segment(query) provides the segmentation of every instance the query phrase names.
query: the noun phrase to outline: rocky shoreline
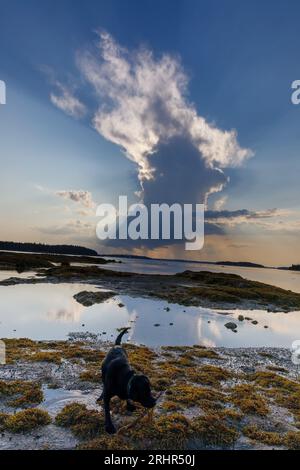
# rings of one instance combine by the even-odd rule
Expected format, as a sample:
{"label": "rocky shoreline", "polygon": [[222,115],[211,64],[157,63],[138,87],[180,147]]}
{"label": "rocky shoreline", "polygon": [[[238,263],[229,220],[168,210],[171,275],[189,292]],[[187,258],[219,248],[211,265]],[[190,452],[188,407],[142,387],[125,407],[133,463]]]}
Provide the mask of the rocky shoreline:
{"label": "rocky shoreline", "polygon": [[[0,365],[0,449],[234,449],[300,449],[300,384],[297,366],[292,363],[290,350],[282,348],[208,348],[202,345],[186,346],[164,346],[155,348],[129,343],[123,344],[136,371],[149,375],[155,395],[159,397],[153,416],[148,415],[140,408],[130,415],[119,400],[113,400],[112,412],[119,431],[114,437],[104,433],[103,409],[95,403],[102,390],[100,370],[103,358],[111,344],[98,335],[86,332],[70,334],[69,341],[34,341],[26,338],[4,339],[7,355],[6,365]],[[85,306],[103,302],[116,295],[124,294],[146,298],[154,298],[185,306],[200,306],[223,310],[244,309],[262,309],[287,312],[300,309],[300,294],[258,282],[250,281],[233,274],[188,271],[174,275],[151,275],[119,272],[101,268],[97,265],[81,263],[71,264],[63,262],[54,266],[51,260],[35,260],[34,276],[28,277],[13,277],[0,282],[0,286],[47,283],[76,283],[100,287],[99,292],[84,290],[75,294],[75,300]],[[227,322],[226,327],[236,332],[237,323]],[[240,314],[237,321],[255,321]]]}
{"label": "rocky shoreline", "polygon": [[[290,350],[279,348],[207,348],[196,345],[192,347],[164,347],[151,349],[141,345],[125,343],[131,364],[137,371],[146,373],[150,378],[155,394],[160,396],[150,423],[141,408],[133,413],[127,413],[119,399],[114,399],[112,410],[118,429],[137,421],[128,433],[111,436],[104,433],[102,408],[95,403],[102,390],[100,374],[101,363],[111,343],[102,341],[96,334],[70,334],[70,341],[58,341],[36,342],[24,339],[6,340],[8,364],[0,366],[0,427],[2,431],[0,449],[73,449],[77,448],[134,449],[183,449],[224,448],[243,449],[300,448],[300,385],[297,366],[292,363]],[[37,409],[48,414],[46,423],[21,414]]]}
{"label": "rocky shoreline", "polygon": [[286,312],[300,310],[300,294],[256,281],[250,281],[236,274],[218,273],[203,271],[196,272],[192,271],[187,271],[173,275],[156,275],[121,272],[101,268],[95,265],[62,265],[44,269],[37,269],[35,275],[27,278],[13,277],[0,281],[0,286],[11,286],[21,284],[55,283],[79,283],[90,284],[122,294],[126,294],[132,296],[157,298],[171,303],[175,303],[185,306],[195,306],[219,309],[242,309],[246,310],[255,309],[263,309],[272,312]]}

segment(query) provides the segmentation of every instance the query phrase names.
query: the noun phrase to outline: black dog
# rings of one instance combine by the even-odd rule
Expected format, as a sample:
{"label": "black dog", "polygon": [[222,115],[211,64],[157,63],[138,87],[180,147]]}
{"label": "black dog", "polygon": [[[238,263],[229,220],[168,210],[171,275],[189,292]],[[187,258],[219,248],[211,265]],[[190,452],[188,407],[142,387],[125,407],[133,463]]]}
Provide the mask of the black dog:
{"label": "black dog", "polygon": [[135,407],[131,401],[135,401],[140,403],[147,408],[154,408],[156,401],[151,392],[149,379],[144,375],[137,375],[129,365],[127,355],[124,349],[120,346],[123,335],[128,332],[129,328],[125,328],[118,336],[116,340],[115,345],[108,353],[102,365],[102,370],[103,392],[97,402],[103,399],[104,403],[105,419],[105,429],[108,433],[112,434],[116,432],[115,427],[112,422],[110,412],[110,401],[112,397],[117,396],[121,399],[127,400],[127,411],[134,411]]}

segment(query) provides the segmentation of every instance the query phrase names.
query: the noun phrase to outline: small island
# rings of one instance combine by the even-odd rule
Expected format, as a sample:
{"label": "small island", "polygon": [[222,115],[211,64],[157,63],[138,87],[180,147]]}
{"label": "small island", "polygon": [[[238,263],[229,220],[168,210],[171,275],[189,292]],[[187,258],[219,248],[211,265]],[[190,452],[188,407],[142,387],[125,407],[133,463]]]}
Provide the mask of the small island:
{"label": "small island", "polygon": [[296,271],[300,271],[300,264],[294,264],[288,267],[280,267],[277,269],[285,270]]}
{"label": "small island", "polygon": [[214,264],[218,265],[229,266],[245,267],[250,268],[265,268],[265,266],[261,264],[251,262],[241,261],[236,262],[232,261],[218,261]]}

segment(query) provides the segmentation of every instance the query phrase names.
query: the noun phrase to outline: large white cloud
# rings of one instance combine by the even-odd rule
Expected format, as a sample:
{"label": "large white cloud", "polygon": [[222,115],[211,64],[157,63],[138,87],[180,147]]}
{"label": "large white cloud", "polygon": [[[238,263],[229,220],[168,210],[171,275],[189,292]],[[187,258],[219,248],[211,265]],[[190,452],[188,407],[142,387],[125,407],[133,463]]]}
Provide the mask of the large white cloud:
{"label": "large white cloud", "polygon": [[[179,58],[166,54],[157,57],[147,48],[130,51],[120,45],[106,32],[99,32],[97,36],[96,48],[78,51],[77,56],[77,65],[80,71],[85,85],[89,85],[93,90],[94,102],[89,105],[94,108],[92,124],[99,134],[122,149],[127,158],[135,163],[141,188],[138,196],[147,206],[152,203],[206,203],[209,195],[221,191],[229,181],[225,168],[240,166],[252,155],[251,151],[238,143],[236,130],[221,130],[198,113],[195,106],[188,98],[188,89],[189,81]],[[74,194],[64,193],[60,195],[74,200]]]}
{"label": "large white cloud", "polygon": [[122,47],[106,32],[100,32],[97,53],[85,52],[78,53],[78,64],[87,81],[93,85],[98,96],[100,105],[94,117],[94,126],[101,135],[123,148],[127,156],[138,165],[140,181],[155,178],[155,168],[151,161],[151,156],[159,150],[160,145],[179,137],[192,143],[199,150],[199,156],[208,168],[223,168],[241,165],[251,154],[250,150],[240,147],[235,130],[224,131],[207,122],[204,117],[198,114],[195,107],[187,98],[188,79],[179,60],[167,54],[157,58],[146,48],[131,52]]}

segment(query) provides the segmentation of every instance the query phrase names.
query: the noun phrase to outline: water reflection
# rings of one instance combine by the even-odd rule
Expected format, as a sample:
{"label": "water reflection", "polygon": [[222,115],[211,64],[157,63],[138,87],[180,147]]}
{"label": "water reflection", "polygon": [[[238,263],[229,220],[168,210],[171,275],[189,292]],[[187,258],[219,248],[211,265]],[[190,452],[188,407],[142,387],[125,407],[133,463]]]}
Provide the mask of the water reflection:
{"label": "water reflection", "polygon": [[48,317],[50,321],[57,321],[67,323],[76,323],[80,322],[82,312],[83,312],[84,307],[74,300],[72,299],[67,307],[55,309],[50,309],[47,313],[47,317]]}
{"label": "water reflection", "polygon": [[[300,339],[300,312],[282,313],[271,313],[264,311],[238,311],[232,310],[224,312],[203,308],[192,307],[188,308],[158,300],[135,298],[127,296],[117,296],[103,303],[86,308],[73,299],[73,295],[83,290],[97,290],[96,287],[77,284],[38,284],[0,287],[0,337],[28,337],[34,339],[66,339],[69,332],[88,332],[100,334],[102,338],[110,340],[116,336],[116,329],[127,325],[131,327],[127,340],[151,346],[164,345],[186,345],[201,344],[207,346],[242,347],[261,346],[289,347],[294,340]],[[226,328],[224,324],[232,320],[238,325],[237,334]],[[245,320],[241,322],[237,319],[240,314],[258,321],[257,325]],[[171,311],[164,310],[167,305]],[[117,304],[125,304],[122,308]]]}

